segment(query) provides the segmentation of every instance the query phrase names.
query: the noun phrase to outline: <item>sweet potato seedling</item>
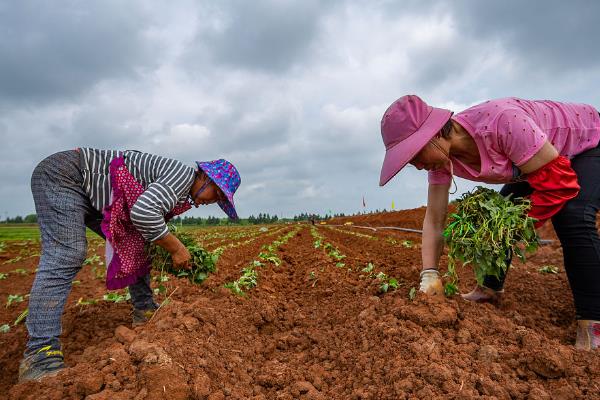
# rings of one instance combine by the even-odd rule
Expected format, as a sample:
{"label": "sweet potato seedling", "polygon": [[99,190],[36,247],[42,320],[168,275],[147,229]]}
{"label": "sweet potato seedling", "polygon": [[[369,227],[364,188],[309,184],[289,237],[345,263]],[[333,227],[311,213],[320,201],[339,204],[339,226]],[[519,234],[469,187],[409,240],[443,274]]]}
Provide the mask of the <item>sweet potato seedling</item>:
{"label": "sweet potato seedling", "polygon": [[241,296],[245,295],[244,291],[250,289],[254,287],[258,284],[258,273],[254,270],[254,266],[250,265],[242,270],[242,274],[238,280],[231,282],[225,283],[224,287],[231,290],[235,294]]}
{"label": "sweet potato seedling", "polygon": [[28,314],[29,310],[27,307],[15,320],[13,323],[13,326],[15,326],[19,325],[22,321],[24,321]]}
{"label": "sweet potato seedling", "polygon": [[15,257],[5,261],[3,264],[13,264],[22,260],[23,260],[23,257],[21,256],[17,256]]}
{"label": "sweet potato seedling", "polygon": [[553,265],[543,265],[539,270],[540,273],[547,274],[558,274],[559,272],[559,268]]}
{"label": "sweet potato seedling", "polygon": [[411,288],[408,295],[410,301],[413,301],[415,299],[417,292],[416,288],[415,287],[411,287]]}
{"label": "sweet potato seedling", "polygon": [[87,265],[99,264],[101,265],[103,264],[101,259],[99,255],[95,254],[85,259],[82,265],[84,266]]}
{"label": "sweet potato seedling", "polygon": [[386,293],[391,289],[396,290],[399,286],[398,280],[392,277],[388,277],[385,273],[381,272],[379,272],[376,276],[376,278],[380,281],[379,292],[380,293]]}
{"label": "sweet potato seedling", "polygon": [[1,326],[0,324],[0,333],[8,333],[10,330],[10,325],[6,324],[2,324]]}
{"label": "sweet potato seedling", "polygon": [[28,275],[29,273],[29,271],[25,269],[21,268],[19,268],[12,271],[13,272],[16,274],[24,275]]}
{"label": "sweet potato seedling", "polygon": [[76,306],[80,306],[81,307],[90,305],[97,304],[98,300],[94,299],[90,299],[84,300],[83,298],[79,298],[76,304]]}
{"label": "sweet potato seedling", "polygon": [[110,292],[103,295],[103,299],[104,301],[117,303],[125,301],[129,301],[131,298],[131,296],[128,290],[126,288],[125,293],[126,294],[121,294],[117,292]]}
{"label": "sweet potato seedling", "polygon": [[13,304],[14,303],[19,303],[24,301],[24,296],[22,295],[14,294],[9,294],[7,298],[6,306],[5,307],[7,308]]}

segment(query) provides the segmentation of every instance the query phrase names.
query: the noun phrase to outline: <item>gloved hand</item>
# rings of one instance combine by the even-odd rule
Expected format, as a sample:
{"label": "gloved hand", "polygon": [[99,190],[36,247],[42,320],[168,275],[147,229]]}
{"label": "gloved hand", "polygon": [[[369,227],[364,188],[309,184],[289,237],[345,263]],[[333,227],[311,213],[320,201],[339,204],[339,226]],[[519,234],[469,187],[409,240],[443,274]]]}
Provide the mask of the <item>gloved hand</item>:
{"label": "gloved hand", "polygon": [[419,291],[431,296],[440,297],[444,297],[444,289],[443,284],[438,271],[435,269],[424,269],[420,274],[420,278],[421,278]]}

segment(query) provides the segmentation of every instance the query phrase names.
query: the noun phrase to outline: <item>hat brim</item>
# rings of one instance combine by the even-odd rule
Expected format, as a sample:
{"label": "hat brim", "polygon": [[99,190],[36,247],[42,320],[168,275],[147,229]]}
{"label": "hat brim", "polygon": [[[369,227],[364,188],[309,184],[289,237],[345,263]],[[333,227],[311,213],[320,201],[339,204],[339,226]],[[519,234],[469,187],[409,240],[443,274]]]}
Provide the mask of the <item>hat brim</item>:
{"label": "hat brim", "polygon": [[387,149],[385,155],[380,175],[379,185],[383,186],[405,167],[407,163],[419,153],[422,149],[442,128],[452,115],[451,111],[444,109],[433,107],[431,112],[420,128],[406,139]]}
{"label": "hat brim", "polygon": [[221,209],[227,214],[230,219],[234,220],[238,220],[239,218],[233,202],[233,199],[229,200],[225,201],[219,201],[217,202]]}

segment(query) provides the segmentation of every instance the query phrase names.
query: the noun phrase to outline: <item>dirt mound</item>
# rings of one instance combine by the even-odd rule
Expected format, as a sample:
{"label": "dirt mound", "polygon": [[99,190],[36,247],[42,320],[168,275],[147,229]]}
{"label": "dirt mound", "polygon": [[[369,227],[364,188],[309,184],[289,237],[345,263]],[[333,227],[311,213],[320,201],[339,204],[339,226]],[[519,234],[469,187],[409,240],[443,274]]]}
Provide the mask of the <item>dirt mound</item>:
{"label": "dirt mound", "polygon": [[[258,268],[258,285],[241,298],[221,286],[226,282],[240,277],[240,269],[259,259],[261,246],[292,230],[294,226],[225,251],[218,264],[218,271],[199,287],[183,279],[172,278],[166,283],[171,299],[146,326],[132,328],[129,323],[129,306],[125,303],[76,305],[78,297],[101,297],[102,283],[85,267],[78,278],[82,284],[75,286],[65,313],[63,343],[69,368],[38,383],[16,384],[16,367],[25,343],[25,331],[21,325],[0,336],[5,351],[0,357],[3,374],[0,389],[10,399],[165,399],[447,399],[595,399],[600,392],[600,352],[581,352],[574,350],[574,311],[558,244],[544,246],[524,264],[516,263],[508,278],[504,303],[499,308],[463,302],[458,296],[440,301],[410,295],[418,284],[420,257],[420,236],[413,234],[377,233],[349,228],[315,227],[322,240],[318,244],[311,227],[305,225],[276,252],[281,260],[279,267],[266,261]],[[365,216],[361,223],[420,227],[424,209],[379,215],[374,221]],[[383,276],[397,279],[399,288],[381,294]],[[468,290],[474,281],[469,270],[459,270],[462,290]],[[549,263],[559,267],[559,274],[541,274],[538,268]],[[7,320],[18,315],[19,308],[9,307],[0,316]],[[16,290],[4,281],[0,281],[3,294]],[[20,290],[31,283],[32,276],[22,278]]]}

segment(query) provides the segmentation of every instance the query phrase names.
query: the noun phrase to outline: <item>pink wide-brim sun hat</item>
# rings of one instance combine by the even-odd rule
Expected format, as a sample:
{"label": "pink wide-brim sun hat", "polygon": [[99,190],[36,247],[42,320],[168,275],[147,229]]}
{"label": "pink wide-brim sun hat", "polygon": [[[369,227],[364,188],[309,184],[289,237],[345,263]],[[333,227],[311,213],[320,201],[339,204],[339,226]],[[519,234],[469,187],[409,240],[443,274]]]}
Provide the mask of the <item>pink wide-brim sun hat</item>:
{"label": "pink wide-brim sun hat", "polygon": [[383,186],[399,172],[412,158],[416,156],[427,143],[439,132],[452,115],[450,110],[429,106],[416,95],[406,95],[392,103],[385,112],[381,121],[381,133],[386,151],[381,171],[379,185]]}

